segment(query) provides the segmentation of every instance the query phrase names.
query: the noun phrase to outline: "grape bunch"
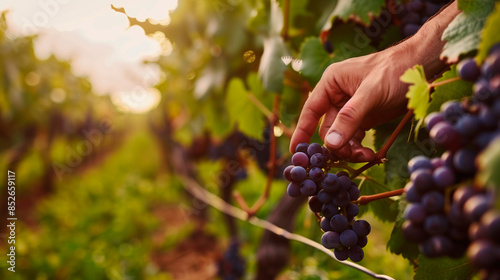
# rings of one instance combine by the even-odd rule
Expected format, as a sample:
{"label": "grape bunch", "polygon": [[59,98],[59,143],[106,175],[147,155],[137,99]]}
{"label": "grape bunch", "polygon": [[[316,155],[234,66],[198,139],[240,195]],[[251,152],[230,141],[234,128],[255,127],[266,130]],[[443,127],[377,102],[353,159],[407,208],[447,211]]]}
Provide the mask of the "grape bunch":
{"label": "grape bunch", "polygon": [[449,2],[448,0],[412,0],[407,3],[403,4],[402,11],[400,14],[401,24],[401,31],[404,37],[408,37],[416,33],[420,28],[428,19],[439,11],[443,6]]}
{"label": "grape bunch", "polygon": [[324,232],[321,241],[325,248],[334,249],[334,253],[337,259],[342,260],[350,259],[356,262],[362,261],[364,255],[363,248],[367,243],[367,236],[371,230],[370,224],[364,220],[354,220],[359,212],[358,205],[351,202],[358,199],[360,194],[358,187],[349,177],[348,173],[344,171],[329,173],[332,163],[339,160],[324,147],[317,143],[300,143],[292,157],[292,164],[284,169],[284,177],[290,182],[287,188],[287,192],[291,197],[308,196],[308,202],[310,210],[322,216],[320,223],[321,228]]}
{"label": "grape bunch", "polygon": [[410,181],[405,187],[406,198],[409,203],[405,211],[405,221],[402,227],[403,234],[409,241],[419,243],[421,253],[428,257],[439,257],[443,256],[460,257],[466,252],[472,264],[480,270],[483,279],[500,279],[500,213],[492,209],[494,202],[494,194],[483,186],[479,186],[472,183],[477,172],[476,157],[495,139],[500,136],[500,43],[493,46],[481,67],[472,59],[464,59],[457,66],[459,76],[464,80],[474,82],[472,98],[461,101],[449,101],[443,104],[440,111],[428,115],[425,120],[426,126],[433,141],[446,150],[441,157],[432,159],[422,156],[417,156],[409,161],[408,168],[411,174]]}

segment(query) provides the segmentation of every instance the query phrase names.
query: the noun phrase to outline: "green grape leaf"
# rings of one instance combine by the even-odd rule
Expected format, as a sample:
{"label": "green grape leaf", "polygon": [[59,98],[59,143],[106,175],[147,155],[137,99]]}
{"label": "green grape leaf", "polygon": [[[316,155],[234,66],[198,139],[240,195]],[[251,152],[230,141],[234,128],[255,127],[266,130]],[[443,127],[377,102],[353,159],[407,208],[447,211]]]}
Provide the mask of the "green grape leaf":
{"label": "green grape leaf", "polygon": [[[427,110],[427,114],[432,112],[439,111],[442,104],[449,100],[459,100],[465,97],[472,95],[472,83],[461,80],[457,80],[437,87],[436,86],[434,91],[431,95],[431,101]],[[453,65],[450,70],[445,72],[441,78],[437,79],[434,83],[437,83],[456,78],[458,75],[456,68],[456,65]]]}
{"label": "green grape leaf", "polygon": [[481,186],[492,185],[500,188],[500,174],[499,170],[500,162],[500,138],[497,137],[494,141],[490,143],[488,147],[478,156],[477,161],[479,167],[479,171],[476,177],[476,179]]}
{"label": "green grape leaf", "polygon": [[264,39],[264,50],[259,66],[259,76],[265,89],[271,92],[278,93],[282,93],[283,89],[284,77],[284,73],[288,66],[283,62],[282,58],[289,55],[289,51],[285,43],[281,37],[277,36],[272,36]]}
{"label": "green grape leaf", "polygon": [[336,26],[334,32],[330,33],[329,40],[334,47],[334,52],[330,54],[326,52],[319,38],[315,37],[312,37],[305,40],[301,47],[301,60],[302,58],[301,74],[309,81],[311,85],[315,85],[320,79],[324,71],[330,64],[342,61],[349,58],[365,55],[374,52],[375,50],[370,44],[370,39],[364,34],[360,28],[356,26],[352,23]]}
{"label": "green grape leaf", "polygon": [[404,217],[404,211],[406,207],[407,203],[405,199],[400,199],[399,204],[399,211],[396,223],[395,223],[392,231],[391,236],[387,244],[387,249],[392,253],[400,255],[414,263],[418,257],[420,253],[418,249],[418,245],[415,243],[408,242],[404,237],[401,230],[401,227],[405,220]]}
{"label": "green grape leaf", "polygon": [[423,67],[420,65],[416,65],[416,66],[408,70],[401,76],[400,80],[411,85],[406,95],[409,100],[408,104],[408,108],[414,110],[415,119],[419,122],[416,127],[417,132],[427,114],[427,110],[429,106],[429,95],[430,89],[429,84],[427,81]]}
{"label": "green grape leaf", "polygon": [[240,131],[251,137],[261,140],[262,136],[262,132],[266,125],[263,113],[259,111],[257,107],[253,105],[248,97],[248,93],[242,80],[238,78],[233,78],[229,83],[226,94],[225,105],[228,111],[229,120],[232,125],[237,125]]}
{"label": "green grape leaf", "polygon": [[488,18],[485,23],[481,38],[481,41],[479,46],[479,50],[478,54],[476,58],[480,64],[486,57],[490,48],[496,43],[500,42],[500,32],[498,32],[498,26],[500,26],[500,2],[496,2],[495,9],[493,12]]}
{"label": "green grape leaf", "polygon": [[[371,195],[388,191],[393,190],[391,185],[385,185],[385,171],[383,165],[374,166],[367,170],[366,174],[366,178],[360,184],[360,195]],[[361,216],[366,213],[372,213],[377,218],[382,221],[390,222],[394,222],[397,216],[396,201],[387,197],[386,199],[377,200],[371,202],[367,205],[359,207],[360,211],[359,216]]]}
{"label": "green grape leaf", "polygon": [[441,54],[441,59],[446,59],[450,63],[454,63],[458,61],[460,55],[468,53],[477,49],[480,41],[481,32],[485,23],[487,17],[493,9],[494,5],[494,0],[474,1],[464,0],[458,2],[459,6],[463,12],[456,16],[452,22],[448,26],[443,33],[442,38],[446,43]]}
{"label": "green grape leaf", "polygon": [[420,256],[417,261],[417,267],[415,273],[414,280],[422,280],[441,279],[445,280],[462,279],[471,279],[475,272],[466,257],[460,259],[442,258],[427,258],[423,256]]}
{"label": "green grape leaf", "polygon": [[[327,24],[331,24],[333,18],[338,17],[346,21],[350,19],[354,20],[356,22],[361,23],[367,26],[370,24],[372,18],[379,15],[382,8],[385,4],[385,0],[358,0],[354,1],[346,0],[339,0],[335,9],[330,16],[330,18]],[[327,26],[323,29],[325,30],[329,29],[329,26]]]}

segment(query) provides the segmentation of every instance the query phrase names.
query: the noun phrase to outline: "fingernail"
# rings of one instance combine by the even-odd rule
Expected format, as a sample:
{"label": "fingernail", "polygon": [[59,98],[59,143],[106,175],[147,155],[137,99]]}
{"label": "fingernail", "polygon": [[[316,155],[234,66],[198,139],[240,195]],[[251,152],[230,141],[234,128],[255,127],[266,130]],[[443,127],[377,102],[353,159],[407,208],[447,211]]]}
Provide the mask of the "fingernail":
{"label": "fingernail", "polygon": [[336,132],[331,132],[333,133],[328,134],[326,138],[327,143],[330,145],[334,147],[339,147],[342,141],[342,135]]}

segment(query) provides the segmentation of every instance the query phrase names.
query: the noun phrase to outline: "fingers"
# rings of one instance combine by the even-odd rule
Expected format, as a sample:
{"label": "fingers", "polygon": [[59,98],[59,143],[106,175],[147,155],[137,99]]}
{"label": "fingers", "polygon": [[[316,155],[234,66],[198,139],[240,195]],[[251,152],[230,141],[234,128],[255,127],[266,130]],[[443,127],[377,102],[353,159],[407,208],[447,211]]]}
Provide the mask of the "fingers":
{"label": "fingers", "polygon": [[363,93],[358,90],[352,97],[339,111],[325,138],[325,143],[326,147],[332,150],[339,149],[349,142],[360,128],[362,122],[367,114],[374,106],[372,99],[366,97]]}

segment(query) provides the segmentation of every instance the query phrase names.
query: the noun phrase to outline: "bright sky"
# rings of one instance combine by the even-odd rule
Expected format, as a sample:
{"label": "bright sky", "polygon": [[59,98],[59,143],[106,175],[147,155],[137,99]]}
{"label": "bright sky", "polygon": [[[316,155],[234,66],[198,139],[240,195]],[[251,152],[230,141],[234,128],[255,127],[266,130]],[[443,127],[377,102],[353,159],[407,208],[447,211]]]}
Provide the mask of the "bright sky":
{"label": "bright sky", "polygon": [[0,0],[0,10],[10,10],[7,16],[10,33],[19,36],[40,34],[35,42],[35,54],[42,59],[54,54],[60,59],[71,60],[75,75],[88,76],[97,94],[110,94],[117,107],[125,111],[140,113],[145,112],[156,106],[160,98],[160,93],[152,87],[161,80],[161,72],[155,64],[144,64],[143,60],[151,60],[171,52],[171,46],[167,39],[163,38],[163,42],[158,41],[162,36],[155,36],[156,39],[146,35],[140,27],[129,27],[126,16],[111,9],[111,5],[124,8],[128,15],[143,21],[148,19],[168,23],[170,11],[177,7],[177,0]]}

